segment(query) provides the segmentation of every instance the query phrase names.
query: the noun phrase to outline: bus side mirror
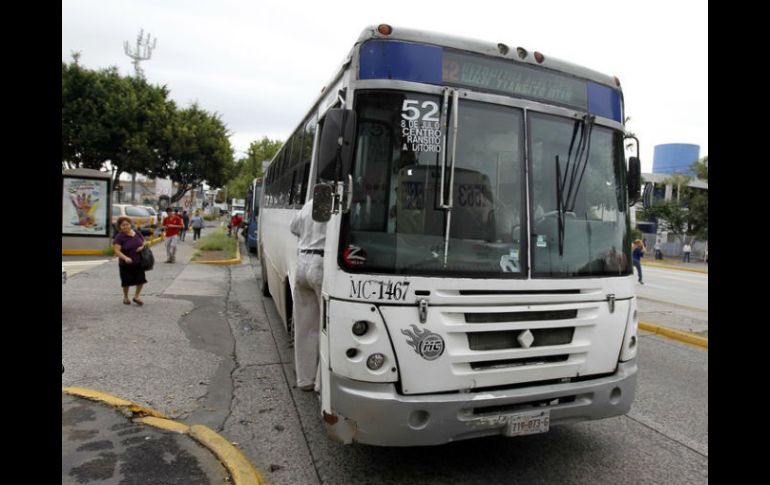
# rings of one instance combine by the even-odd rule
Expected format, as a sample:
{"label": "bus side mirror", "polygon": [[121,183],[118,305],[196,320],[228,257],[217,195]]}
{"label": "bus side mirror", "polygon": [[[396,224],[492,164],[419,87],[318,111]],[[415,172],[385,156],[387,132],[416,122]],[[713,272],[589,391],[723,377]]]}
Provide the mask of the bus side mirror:
{"label": "bus side mirror", "polygon": [[319,146],[317,180],[332,181],[344,180],[350,172],[350,162],[352,158],[354,141],[356,129],[356,115],[354,111],[343,109],[330,109],[325,116]]}
{"label": "bus side mirror", "polygon": [[333,201],[333,188],[331,184],[323,183],[314,185],[312,205],[312,217],[314,221],[323,223],[324,222],[328,222],[331,216]]}
{"label": "bus side mirror", "polygon": [[629,205],[633,205],[640,198],[641,186],[641,169],[639,157],[629,157],[628,178]]}

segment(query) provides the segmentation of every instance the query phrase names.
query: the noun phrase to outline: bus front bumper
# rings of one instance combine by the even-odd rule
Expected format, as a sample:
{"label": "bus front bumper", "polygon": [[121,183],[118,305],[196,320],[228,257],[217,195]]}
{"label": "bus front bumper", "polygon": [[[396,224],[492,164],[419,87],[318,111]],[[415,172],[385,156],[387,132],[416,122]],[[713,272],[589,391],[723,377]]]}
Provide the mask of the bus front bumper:
{"label": "bus front bumper", "polygon": [[635,395],[637,367],[636,359],[626,362],[620,362],[613,374],[587,380],[498,390],[408,396],[397,394],[394,384],[366,383],[331,374],[330,391],[333,414],[324,414],[327,430],[332,437],[346,443],[354,442],[383,446],[411,446],[434,445],[478,437],[504,434],[508,418],[522,412],[549,410],[551,426],[622,415],[628,412]]}

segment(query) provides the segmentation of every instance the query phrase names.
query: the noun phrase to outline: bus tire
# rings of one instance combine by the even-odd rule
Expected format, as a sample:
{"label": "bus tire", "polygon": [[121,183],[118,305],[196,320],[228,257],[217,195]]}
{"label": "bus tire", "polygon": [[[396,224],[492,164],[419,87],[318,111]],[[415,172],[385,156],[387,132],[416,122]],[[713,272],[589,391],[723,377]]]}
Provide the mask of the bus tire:
{"label": "bus tire", "polygon": [[294,342],[294,335],[293,312],[293,300],[291,292],[291,289],[287,281],[286,288],[287,293],[286,304],[286,325],[287,333],[291,341]]}
{"label": "bus tire", "polygon": [[270,293],[266,270],[265,265],[266,263],[262,254],[260,254],[261,276],[261,283],[260,287],[261,291],[263,297],[271,297],[271,293]]}

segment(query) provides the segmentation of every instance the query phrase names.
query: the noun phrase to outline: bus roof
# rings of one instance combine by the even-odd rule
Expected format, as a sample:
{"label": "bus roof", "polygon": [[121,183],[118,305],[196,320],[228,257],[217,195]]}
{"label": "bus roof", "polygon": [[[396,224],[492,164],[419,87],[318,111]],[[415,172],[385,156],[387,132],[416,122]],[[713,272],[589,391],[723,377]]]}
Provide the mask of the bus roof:
{"label": "bus roof", "polygon": [[378,26],[368,26],[361,33],[356,44],[362,43],[368,40],[377,39],[402,40],[451,48],[498,58],[510,60],[522,64],[527,64],[541,68],[545,68],[569,74],[619,89],[614,77],[572,63],[548,56],[544,56],[543,63],[538,63],[534,57],[534,51],[525,50],[527,55],[522,59],[518,52],[519,47],[514,47],[503,44],[422,30],[396,27],[392,27],[392,34],[384,35],[378,32]]}

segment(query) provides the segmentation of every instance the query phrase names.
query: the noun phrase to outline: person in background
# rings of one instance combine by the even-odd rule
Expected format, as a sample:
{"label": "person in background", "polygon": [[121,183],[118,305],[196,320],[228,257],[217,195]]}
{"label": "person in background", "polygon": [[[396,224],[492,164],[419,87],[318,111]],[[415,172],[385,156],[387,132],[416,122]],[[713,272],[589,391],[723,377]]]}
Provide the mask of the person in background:
{"label": "person in background", "polygon": [[168,216],[168,214],[166,210],[159,207],[157,213],[157,231],[155,235],[156,237],[161,235],[162,233],[163,235],[163,222]]}
{"label": "person in background", "polygon": [[240,213],[235,213],[231,218],[230,223],[228,226],[228,237],[230,237],[233,230],[235,231],[235,235],[237,239],[238,234],[238,230],[243,222],[243,219]]}
{"label": "person in background", "polygon": [[135,231],[132,226],[131,221],[128,217],[123,216],[118,218],[117,223],[119,230],[112,241],[114,254],[119,257],[119,271],[123,296],[123,303],[127,305],[131,303],[128,296],[128,291],[131,286],[135,286],[135,293],[133,298],[133,302],[140,306],[144,304],[140,297],[143,285],[147,283],[145,271],[140,262],[140,257],[139,252],[143,250],[145,246],[145,241],[140,231]]}
{"label": "person in background", "polygon": [[199,209],[195,211],[195,212],[190,222],[194,234],[193,235],[194,241],[200,239],[201,235],[201,231],[203,226],[203,219],[200,213]]}
{"label": "person in background", "polygon": [[323,260],[326,230],[326,223],[315,222],[312,218],[312,198],[303,207],[290,221],[290,232],[298,237],[298,251],[293,300],[295,367],[296,371],[297,387],[304,391],[318,390],[320,383],[318,378],[319,366],[319,348],[320,312],[322,305]]}
{"label": "person in background", "polygon": [[686,240],[682,248],[683,254],[683,262],[685,262],[689,263],[690,261],[690,257],[691,251],[692,249],[690,243],[689,245]]}
{"label": "person in background", "polygon": [[655,244],[654,247],[655,255],[654,253],[654,258],[657,260],[662,260],[662,246],[660,240],[661,239],[657,239]]}
{"label": "person in background", "polygon": [[180,241],[184,241],[186,233],[188,230],[190,222],[190,220],[187,209],[186,211],[185,209],[182,214],[182,218],[183,226],[181,230],[180,231]]}
{"label": "person in background", "polygon": [[634,266],[637,270],[638,276],[638,283],[643,284],[641,263],[641,259],[644,252],[644,246],[642,240],[636,239],[632,244],[632,261]]}
{"label": "person in background", "polygon": [[174,263],[178,236],[183,226],[183,222],[178,210],[177,210],[164,219],[163,226],[165,228],[166,242],[166,250],[167,258],[166,263]]}

